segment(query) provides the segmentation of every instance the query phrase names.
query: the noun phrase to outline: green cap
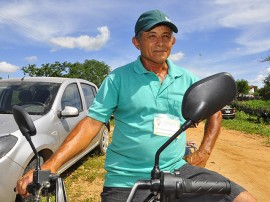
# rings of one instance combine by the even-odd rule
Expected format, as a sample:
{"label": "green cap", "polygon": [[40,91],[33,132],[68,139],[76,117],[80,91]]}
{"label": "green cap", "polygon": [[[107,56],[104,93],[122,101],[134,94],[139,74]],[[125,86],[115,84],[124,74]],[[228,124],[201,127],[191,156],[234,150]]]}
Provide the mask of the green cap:
{"label": "green cap", "polygon": [[142,14],[138,19],[135,26],[135,35],[137,35],[139,31],[147,31],[154,27],[155,26],[160,24],[169,26],[172,30],[172,31],[176,33],[178,32],[178,28],[172,23],[167,15],[162,12],[158,10],[150,10],[152,11],[148,11]]}

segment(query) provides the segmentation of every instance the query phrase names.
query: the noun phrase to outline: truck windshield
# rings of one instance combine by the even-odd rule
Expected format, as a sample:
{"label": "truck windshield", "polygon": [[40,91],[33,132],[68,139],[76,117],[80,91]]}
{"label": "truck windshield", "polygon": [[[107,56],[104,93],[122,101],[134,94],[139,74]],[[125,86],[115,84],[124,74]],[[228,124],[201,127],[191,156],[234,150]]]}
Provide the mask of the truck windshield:
{"label": "truck windshield", "polygon": [[12,107],[15,105],[19,105],[23,107],[29,114],[34,115],[43,115],[47,113],[50,109],[53,103],[58,90],[60,85],[59,83],[37,82],[29,82],[23,81],[25,82],[0,82],[0,114],[12,114]]}

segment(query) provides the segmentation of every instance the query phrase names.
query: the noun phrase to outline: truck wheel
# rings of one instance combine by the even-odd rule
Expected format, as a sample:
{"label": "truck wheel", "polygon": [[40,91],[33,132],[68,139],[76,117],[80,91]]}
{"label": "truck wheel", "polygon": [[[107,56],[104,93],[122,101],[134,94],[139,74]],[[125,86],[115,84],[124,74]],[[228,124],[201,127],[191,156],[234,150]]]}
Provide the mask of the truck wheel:
{"label": "truck wheel", "polygon": [[105,155],[106,153],[107,148],[109,143],[109,131],[107,127],[104,127],[103,132],[102,130],[102,134],[101,136],[99,145],[98,150],[101,155]]}

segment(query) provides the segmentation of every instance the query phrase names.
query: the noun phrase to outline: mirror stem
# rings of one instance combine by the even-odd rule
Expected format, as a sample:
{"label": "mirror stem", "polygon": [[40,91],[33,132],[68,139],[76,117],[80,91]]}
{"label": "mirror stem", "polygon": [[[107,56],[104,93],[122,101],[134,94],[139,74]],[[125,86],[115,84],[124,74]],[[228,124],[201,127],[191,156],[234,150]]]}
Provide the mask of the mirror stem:
{"label": "mirror stem", "polygon": [[25,136],[31,147],[34,152],[37,162],[36,166],[36,170],[41,170],[40,164],[40,160],[39,155],[33,143],[29,134],[25,135]]}
{"label": "mirror stem", "polygon": [[151,171],[151,175],[152,179],[158,179],[160,177],[159,160],[160,155],[163,150],[176,138],[183,132],[191,126],[191,125],[195,123],[191,120],[187,120],[174,135],[169,138],[157,151],[155,157],[155,162],[153,170]]}

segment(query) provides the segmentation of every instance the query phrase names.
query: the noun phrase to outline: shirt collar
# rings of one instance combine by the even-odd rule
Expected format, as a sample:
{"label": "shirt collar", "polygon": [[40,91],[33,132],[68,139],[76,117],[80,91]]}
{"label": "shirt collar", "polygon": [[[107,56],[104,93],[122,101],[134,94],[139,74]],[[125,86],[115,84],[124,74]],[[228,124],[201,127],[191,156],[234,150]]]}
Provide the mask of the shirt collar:
{"label": "shirt collar", "polygon": [[149,71],[145,69],[140,59],[140,56],[138,56],[136,61],[134,61],[135,65],[134,66],[134,71],[139,74],[142,74],[150,72]]}

